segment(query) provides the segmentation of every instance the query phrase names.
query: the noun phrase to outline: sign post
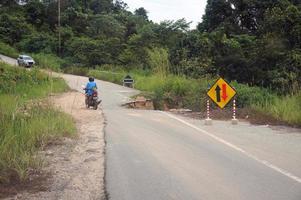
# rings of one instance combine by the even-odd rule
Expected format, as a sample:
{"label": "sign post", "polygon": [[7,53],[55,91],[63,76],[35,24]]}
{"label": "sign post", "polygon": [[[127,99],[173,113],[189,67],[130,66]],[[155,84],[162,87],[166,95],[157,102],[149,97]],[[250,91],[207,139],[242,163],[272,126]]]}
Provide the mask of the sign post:
{"label": "sign post", "polygon": [[233,125],[237,125],[238,124],[238,120],[236,118],[236,100],[234,97],[233,104],[233,114],[232,123]]}
{"label": "sign post", "polygon": [[220,78],[215,83],[209,90],[207,93],[207,94],[210,98],[216,105],[222,109],[227,105],[236,94],[236,93],[235,89],[228,84],[224,79]]}
{"label": "sign post", "polygon": [[207,118],[205,120],[205,125],[212,125],[212,120],[210,118],[210,101],[208,98],[207,103]]}
{"label": "sign post", "polygon": [[[220,108],[223,109],[235,96],[237,92],[236,91],[232,86],[223,79],[221,78],[219,78],[212,86],[207,93],[207,94],[212,101]],[[236,111],[236,102],[234,99],[233,104],[233,119],[237,125],[237,121],[235,113]]]}

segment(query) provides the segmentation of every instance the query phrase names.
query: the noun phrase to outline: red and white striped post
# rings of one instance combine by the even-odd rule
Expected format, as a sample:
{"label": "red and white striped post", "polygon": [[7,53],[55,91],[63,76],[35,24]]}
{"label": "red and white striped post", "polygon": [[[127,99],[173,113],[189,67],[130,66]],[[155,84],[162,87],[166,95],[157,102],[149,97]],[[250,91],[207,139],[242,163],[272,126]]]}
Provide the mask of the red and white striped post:
{"label": "red and white striped post", "polygon": [[236,100],[234,97],[233,104],[233,110],[232,123],[233,125],[237,125],[238,124],[238,120],[236,118]]}
{"label": "red and white striped post", "polygon": [[208,98],[207,103],[207,119],[210,119],[210,101]]}
{"label": "red and white striped post", "polygon": [[210,118],[210,101],[208,98],[207,103],[207,118],[205,120],[205,125],[211,125],[212,124],[212,120]]}
{"label": "red and white striped post", "polygon": [[235,121],[236,117],[236,99],[234,99],[233,102],[233,118]]}

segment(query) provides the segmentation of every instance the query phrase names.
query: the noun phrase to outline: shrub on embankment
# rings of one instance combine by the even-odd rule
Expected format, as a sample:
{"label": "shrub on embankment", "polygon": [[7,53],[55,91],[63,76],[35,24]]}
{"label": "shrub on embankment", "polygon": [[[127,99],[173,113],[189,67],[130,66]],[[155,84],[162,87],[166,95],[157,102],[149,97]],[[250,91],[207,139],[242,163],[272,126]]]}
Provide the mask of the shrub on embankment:
{"label": "shrub on embankment", "polygon": [[0,184],[7,184],[18,181],[26,181],[30,172],[40,167],[42,161],[36,156],[37,151],[42,147],[46,145],[52,140],[60,137],[64,135],[71,135],[75,130],[74,124],[71,117],[53,108],[45,97],[51,93],[67,91],[68,87],[62,79],[48,77],[47,75],[34,69],[30,71],[0,63],[0,153]]}
{"label": "shrub on embankment", "polygon": [[0,54],[2,54],[13,58],[17,58],[19,54],[18,55],[18,51],[14,48],[5,43],[4,43],[0,41]]}
{"label": "shrub on embankment", "polygon": [[[214,79],[210,78],[194,79],[189,79],[182,76],[169,75],[165,77],[154,74],[145,75],[138,72],[130,72],[135,81],[135,88],[136,88],[144,92],[144,94],[150,97],[154,100],[156,109],[162,109],[166,104],[172,108],[188,108],[197,111],[204,111],[206,107],[205,107],[207,98],[206,94],[208,87],[214,83]],[[248,108],[269,116],[292,125],[301,125],[301,114],[300,110],[301,106],[301,94],[286,96],[279,96],[267,89],[257,87],[253,87],[235,82],[231,82],[237,91],[238,95],[236,96],[237,102],[239,108]],[[124,72],[114,72],[95,70],[90,70],[87,75],[103,80],[119,84],[122,84],[123,77],[128,73]],[[230,108],[231,104],[227,107]]]}
{"label": "shrub on embankment", "polygon": [[60,70],[63,66],[68,65],[68,62],[65,60],[64,60],[53,54],[39,53],[37,54],[30,54],[34,59],[35,60],[38,67],[41,68],[46,69],[50,69],[54,71],[60,71]]}

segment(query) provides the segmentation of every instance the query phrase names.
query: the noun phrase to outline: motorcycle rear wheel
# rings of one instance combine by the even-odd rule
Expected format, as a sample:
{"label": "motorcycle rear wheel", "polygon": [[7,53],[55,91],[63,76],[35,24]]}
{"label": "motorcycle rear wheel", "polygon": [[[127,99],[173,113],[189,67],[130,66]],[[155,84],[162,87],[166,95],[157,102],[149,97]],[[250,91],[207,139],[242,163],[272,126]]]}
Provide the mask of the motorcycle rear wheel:
{"label": "motorcycle rear wheel", "polygon": [[91,107],[89,105],[89,101],[87,97],[85,101],[86,108],[87,108]]}
{"label": "motorcycle rear wheel", "polygon": [[96,103],[93,107],[94,110],[97,110],[98,106]]}

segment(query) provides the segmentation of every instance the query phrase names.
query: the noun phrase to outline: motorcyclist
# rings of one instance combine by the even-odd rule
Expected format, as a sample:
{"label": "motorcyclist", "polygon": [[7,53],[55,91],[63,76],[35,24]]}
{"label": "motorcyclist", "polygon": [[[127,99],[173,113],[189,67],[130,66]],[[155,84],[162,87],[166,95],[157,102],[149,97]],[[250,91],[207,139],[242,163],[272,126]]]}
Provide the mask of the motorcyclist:
{"label": "motorcyclist", "polygon": [[86,105],[89,109],[90,106],[90,101],[91,102],[92,102],[94,94],[96,94],[96,97],[97,99],[93,105],[91,105],[92,106],[96,109],[97,109],[97,107],[101,102],[100,98],[99,100],[97,94],[97,93],[96,89],[97,91],[97,86],[95,82],[94,83],[94,79],[93,77],[89,77],[89,81],[84,89],[85,91],[86,97],[85,101]]}
{"label": "motorcyclist", "polygon": [[85,88],[86,94],[88,97],[92,96],[95,89],[97,89],[97,86],[95,82],[94,83],[94,79],[93,77],[89,77],[89,81],[86,86]]}

